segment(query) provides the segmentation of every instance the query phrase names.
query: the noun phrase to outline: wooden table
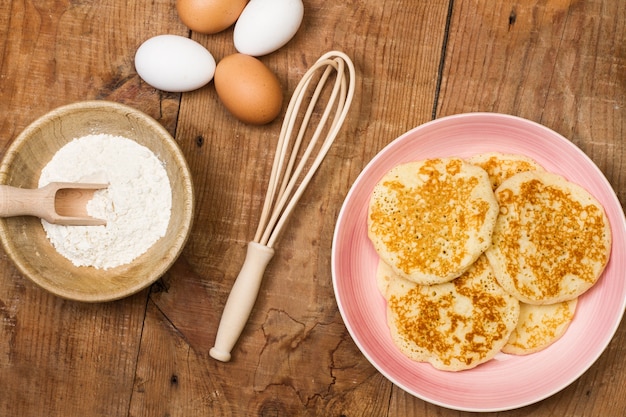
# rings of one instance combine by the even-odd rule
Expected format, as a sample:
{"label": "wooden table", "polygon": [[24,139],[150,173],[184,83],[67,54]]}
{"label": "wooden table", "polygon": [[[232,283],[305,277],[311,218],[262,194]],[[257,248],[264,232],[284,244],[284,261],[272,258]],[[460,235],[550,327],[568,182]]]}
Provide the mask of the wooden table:
{"label": "wooden table", "polygon": [[[367,162],[388,143],[407,130],[435,118],[464,112],[483,111],[512,114],[538,122],[569,138],[594,160],[613,186],[623,205],[626,199],[626,4],[623,0],[379,0],[343,1],[305,0],[305,19],[297,35],[286,47],[261,59],[280,77],[287,99],[302,75],[321,54],[337,48],[352,57],[358,72],[356,98],[344,128],[294,213],[267,270],[258,301],[229,364],[209,358],[222,309],[256,227],[282,119],[262,127],[246,126],[230,116],[219,102],[212,84],[191,93],[175,94],[156,91],[137,77],[132,59],[138,46],[151,36],[167,33],[191,37],[207,47],[218,60],[234,51],[231,28],[217,35],[192,34],[178,19],[173,0],[35,1],[0,0],[0,153],[31,121],[58,106],[85,99],[113,100],[133,106],[156,118],[174,135],[189,162],[196,188],[197,203],[194,227],[183,254],[167,274],[151,288],[117,302],[86,304],[59,299],[30,283],[0,252],[0,415],[5,416],[409,416],[461,416],[470,414],[439,407],[411,396],[389,382],[362,355],[351,338],[339,314],[332,287],[330,257],[334,224],[347,191]],[[626,332],[623,324],[603,355],[581,378],[554,396],[524,408],[490,415],[523,416],[620,416],[626,414]]]}

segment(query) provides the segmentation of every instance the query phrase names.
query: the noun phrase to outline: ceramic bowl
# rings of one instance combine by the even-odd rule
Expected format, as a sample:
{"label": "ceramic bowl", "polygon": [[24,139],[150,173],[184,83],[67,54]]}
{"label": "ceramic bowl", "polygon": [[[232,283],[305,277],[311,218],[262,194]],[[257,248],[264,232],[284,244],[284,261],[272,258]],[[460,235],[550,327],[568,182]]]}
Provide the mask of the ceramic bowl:
{"label": "ceramic bowl", "polygon": [[60,107],[44,115],[32,123],[13,141],[0,162],[0,183],[23,188],[37,188],[41,171],[60,148],[74,139],[92,134],[104,133],[129,138],[150,149],[164,165],[171,184],[172,194],[172,205],[170,219],[166,234],[155,243],[143,254],[130,263],[107,269],[84,266],[78,267],[57,252],[48,239],[39,218],[27,216],[0,218],[0,239],[6,253],[22,274],[41,287],[62,298],[87,302],[99,302],[115,300],[131,295],[148,287],[164,274],[179,256],[188,238],[193,221],[194,199],[192,180],[187,163],[179,147],[168,131],[152,118],[133,108],[118,103],[105,101],[86,101]]}
{"label": "ceramic bowl", "polygon": [[[568,139],[538,123],[510,115],[491,113],[464,113],[440,118],[416,127],[393,140],[368,163],[351,188],[339,213],[332,246],[332,263],[333,283],[339,311],[355,343],[370,362],[396,386],[426,401],[448,408],[472,412],[498,412],[522,407],[544,399],[571,384],[593,364],[610,343],[621,322],[626,306],[626,222],[621,204],[610,183],[593,161]],[[395,166],[406,162],[445,157],[468,157],[489,152],[524,155],[533,159],[548,171],[561,175],[584,188],[597,198],[604,207],[611,224],[613,244],[609,263],[597,284],[579,298],[574,319],[563,336],[548,348],[530,355],[514,355],[499,353],[494,359],[475,368],[459,372],[441,371],[426,363],[411,360],[394,345],[387,322],[387,304],[378,287],[376,276],[379,258],[367,235],[367,211],[372,190],[383,175]]]}

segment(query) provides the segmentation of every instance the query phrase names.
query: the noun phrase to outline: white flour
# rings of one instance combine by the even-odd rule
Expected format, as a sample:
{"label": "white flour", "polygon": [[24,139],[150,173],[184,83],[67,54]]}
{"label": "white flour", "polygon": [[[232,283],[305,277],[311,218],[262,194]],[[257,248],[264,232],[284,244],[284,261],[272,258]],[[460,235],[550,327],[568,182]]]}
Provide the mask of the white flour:
{"label": "white flour", "polygon": [[151,150],[127,138],[102,134],[97,134],[75,139],[60,149],[42,171],[39,183],[40,187],[54,181],[75,182],[105,182],[109,184],[107,189],[96,191],[93,198],[87,205],[88,215],[107,220],[106,226],[71,226],[55,225],[41,220],[48,238],[57,251],[77,266],[91,266],[101,269],[107,269],[129,263],[144,253],[158,240],[165,235],[171,212],[171,187],[164,167]]}

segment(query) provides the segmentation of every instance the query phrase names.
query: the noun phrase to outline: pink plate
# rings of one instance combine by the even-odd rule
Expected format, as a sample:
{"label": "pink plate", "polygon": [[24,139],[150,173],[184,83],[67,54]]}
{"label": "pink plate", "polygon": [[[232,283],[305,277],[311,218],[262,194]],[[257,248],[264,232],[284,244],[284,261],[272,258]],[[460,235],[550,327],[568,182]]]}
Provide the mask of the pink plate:
{"label": "pink plate", "polygon": [[[594,163],[578,148],[562,136],[539,124],[513,116],[489,113],[470,113],[441,118],[420,126],[399,137],[382,150],[366,167],[352,186],[339,215],[333,240],[332,259],[333,283],[338,306],[349,332],[363,354],[383,375],[400,388],[428,402],[449,408],[467,411],[497,411],[514,409],[539,401],[563,389],[582,375],[600,356],[612,338],[621,320],[626,304],[626,223],[621,205],[608,181]],[[565,335],[550,347],[538,353],[520,357],[501,353],[493,360],[474,369],[455,373],[435,370],[430,364],[410,361],[393,345],[386,322],[386,304],[377,287],[375,275],[378,258],[367,236],[366,215],[371,191],[380,178],[395,165],[408,161],[447,156],[467,157],[489,151],[524,154],[534,159],[548,170],[560,174],[587,189],[603,204],[611,223],[613,238],[611,258],[603,275],[595,286],[580,298],[576,315]]]}

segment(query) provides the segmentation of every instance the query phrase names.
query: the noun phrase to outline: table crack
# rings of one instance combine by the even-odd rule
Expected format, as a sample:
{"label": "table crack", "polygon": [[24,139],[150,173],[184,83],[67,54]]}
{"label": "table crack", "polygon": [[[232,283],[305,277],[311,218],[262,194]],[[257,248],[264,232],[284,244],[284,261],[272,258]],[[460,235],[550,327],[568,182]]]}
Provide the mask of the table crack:
{"label": "table crack", "polygon": [[435,90],[433,106],[432,111],[432,118],[433,120],[437,118],[437,111],[441,89],[445,64],[449,36],[454,6],[454,0],[450,0],[448,6],[446,20],[439,64],[437,74],[437,78]]}

